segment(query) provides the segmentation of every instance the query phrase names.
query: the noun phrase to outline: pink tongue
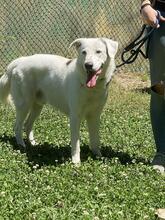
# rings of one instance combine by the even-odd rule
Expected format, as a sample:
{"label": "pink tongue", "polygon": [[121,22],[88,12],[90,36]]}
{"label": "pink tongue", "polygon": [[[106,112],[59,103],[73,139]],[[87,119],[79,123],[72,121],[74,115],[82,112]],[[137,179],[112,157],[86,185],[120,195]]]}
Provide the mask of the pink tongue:
{"label": "pink tongue", "polygon": [[87,80],[87,86],[88,88],[92,88],[92,87],[96,86],[96,77],[97,77],[95,73],[88,82]]}

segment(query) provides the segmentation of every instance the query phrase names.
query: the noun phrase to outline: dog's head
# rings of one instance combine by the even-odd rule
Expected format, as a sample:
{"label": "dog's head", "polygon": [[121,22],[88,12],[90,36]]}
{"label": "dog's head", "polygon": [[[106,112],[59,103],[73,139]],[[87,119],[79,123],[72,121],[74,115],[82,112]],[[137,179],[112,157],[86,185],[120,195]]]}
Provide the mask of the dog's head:
{"label": "dog's head", "polygon": [[71,43],[70,47],[74,45],[78,51],[78,61],[79,65],[83,68],[83,72],[86,73],[86,83],[87,87],[92,88],[96,86],[97,79],[103,77],[104,77],[105,72],[105,68],[112,59],[113,61],[118,48],[118,43],[115,41],[105,38],[80,38],[78,39],[77,39]]}

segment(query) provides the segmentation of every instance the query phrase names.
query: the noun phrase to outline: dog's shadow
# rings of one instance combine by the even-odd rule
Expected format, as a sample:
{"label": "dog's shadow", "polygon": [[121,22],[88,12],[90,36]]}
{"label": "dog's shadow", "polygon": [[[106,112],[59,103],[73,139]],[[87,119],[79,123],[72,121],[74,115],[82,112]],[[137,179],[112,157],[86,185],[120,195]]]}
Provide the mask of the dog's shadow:
{"label": "dog's shadow", "polygon": [[[26,155],[28,159],[28,163],[30,167],[35,167],[36,164],[38,167],[52,165],[56,166],[64,163],[71,160],[71,149],[69,145],[63,146],[56,146],[52,144],[47,143],[47,142],[33,146],[27,143],[26,142],[27,146],[26,150],[17,145],[16,142],[15,138],[10,136],[5,135],[1,135],[3,136],[0,136],[0,141],[8,143],[13,147],[13,150],[20,150],[21,153],[26,153]],[[111,160],[114,158],[118,158],[119,162],[123,165],[134,164],[133,160],[137,163],[149,164],[149,161],[147,161],[143,158],[138,158],[134,156],[130,156],[128,153],[115,151],[110,147],[112,146],[103,146],[101,147],[102,157],[103,155],[102,160],[106,159]],[[93,159],[99,159],[95,157],[94,157],[91,151],[90,150],[88,145],[84,144],[81,148],[81,160],[82,162],[87,161],[90,156]]]}

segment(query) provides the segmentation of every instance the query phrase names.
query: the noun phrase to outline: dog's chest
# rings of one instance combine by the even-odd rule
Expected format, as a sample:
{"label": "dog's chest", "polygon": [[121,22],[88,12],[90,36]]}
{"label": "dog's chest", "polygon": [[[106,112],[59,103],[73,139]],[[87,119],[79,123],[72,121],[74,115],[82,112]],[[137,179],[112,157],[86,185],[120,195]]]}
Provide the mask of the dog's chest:
{"label": "dog's chest", "polygon": [[101,107],[105,104],[107,96],[107,90],[105,90],[99,91],[95,90],[88,89],[82,93],[82,96],[80,96],[80,101],[79,99],[81,108],[83,111],[91,111],[96,110],[96,109]]}

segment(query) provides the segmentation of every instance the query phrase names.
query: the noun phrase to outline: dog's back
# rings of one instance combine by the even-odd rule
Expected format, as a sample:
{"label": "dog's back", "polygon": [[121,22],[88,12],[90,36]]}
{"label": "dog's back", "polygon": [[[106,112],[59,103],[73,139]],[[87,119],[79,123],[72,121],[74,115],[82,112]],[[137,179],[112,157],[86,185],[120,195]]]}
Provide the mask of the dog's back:
{"label": "dog's back", "polygon": [[39,104],[43,104],[47,103],[52,105],[57,108],[66,113],[68,112],[68,107],[66,101],[66,85],[65,81],[69,74],[71,74],[71,71],[68,71],[68,65],[69,59],[59,56],[55,55],[43,54],[37,54],[32,56],[22,57],[17,59],[12,62],[8,65],[7,71],[2,77],[0,81],[0,92],[2,89],[1,95],[1,99],[5,100],[10,93],[14,102],[18,102],[21,98],[26,100],[30,106],[33,102],[37,102]]}

